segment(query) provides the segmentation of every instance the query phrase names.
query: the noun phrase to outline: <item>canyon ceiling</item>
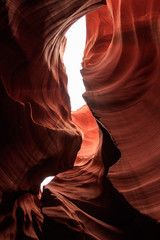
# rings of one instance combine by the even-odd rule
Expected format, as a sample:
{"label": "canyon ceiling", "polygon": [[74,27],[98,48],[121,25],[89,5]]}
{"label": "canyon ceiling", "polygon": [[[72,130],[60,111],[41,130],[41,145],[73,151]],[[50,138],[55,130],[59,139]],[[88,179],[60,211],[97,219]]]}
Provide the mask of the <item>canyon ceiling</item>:
{"label": "canyon ceiling", "polygon": [[[0,240],[17,239],[24,240],[54,239],[85,240],[134,240],[141,239],[151,240],[160,239],[160,89],[160,7],[159,0],[82,0],[0,0]],[[63,59],[66,43],[65,34],[71,25],[86,14],[86,28],[87,34],[81,72],[86,91],[83,96],[87,104],[72,113],[67,87],[67,77]],[[44,177],[55,176],[51,182],[44,187],[43,194],[39,189]]]}

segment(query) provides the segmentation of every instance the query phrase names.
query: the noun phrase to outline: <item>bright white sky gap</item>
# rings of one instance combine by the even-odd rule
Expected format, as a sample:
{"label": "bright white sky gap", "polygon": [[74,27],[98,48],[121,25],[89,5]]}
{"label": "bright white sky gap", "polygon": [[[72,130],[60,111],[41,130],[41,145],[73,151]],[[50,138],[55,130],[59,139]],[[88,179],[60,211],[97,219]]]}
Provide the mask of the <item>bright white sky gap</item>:
{"label": "bright white sky gap", "polygon": [[[85,17],[83,17],[74,24],[71,27],[67,32],[66,34],[67,42],[66,49],[64,55],[64,64],[65,64],[68,77],[68,89],[70,97],[71,103],[71,107],[72,111],[74,111],[78,109],[85,104],[85,102],[82,97],[82,93],[86,91],[83,84],[82,77],[80,73],[81,65],[86,38],[86,28]],[[45,178],[43,182],[41,184],[41,189],[43,192],[43,186],[49,183],[54,177],[55,176],[52,176]]]}
{"label": "bright white sky gap", "polygon": [[80,69],[82,68],[81,64],[84,50],[85,46],[86,36],[86,26],[85,17],[81,17],[77,22],[72,25],[65,35],[67,39],[67,43],[66,48],[64,55],[64,64],[65,64],[68,77],[68,91],[70,96],[71,106],[71,110],[74,111],[78,109],[85,104],[85,102],[82,97],[82,93],[86,92],[85,91],[81,74],[80,73]]}

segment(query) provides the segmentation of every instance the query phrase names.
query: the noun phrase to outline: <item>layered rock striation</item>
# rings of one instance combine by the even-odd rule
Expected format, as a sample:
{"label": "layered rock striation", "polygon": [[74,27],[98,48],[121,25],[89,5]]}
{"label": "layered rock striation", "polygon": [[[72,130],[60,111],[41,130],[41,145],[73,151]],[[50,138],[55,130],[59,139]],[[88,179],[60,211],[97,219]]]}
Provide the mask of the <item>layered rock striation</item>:
{"label": "layered rock striation", "polygon": [[[59,1],[53,0],[37,1],[17,0],[0,0],[0,133],[0,239],[4,240],[17,239],[86,239],[105,240],[160,239],[160,177],[159,170],[160,144],[159,82],[160,48],[159,21],[160,6],[158,0],[110,0],[106,1],[94,0],[65,0]],[[66,42],[65,33],[72,24],[86,14],[87,37],[81,71],[86,91],[83,95],[87,105],[72,113],[67,87],[67,77],[63,59]],[[55,175],[54,179],[40,193],[40,184],[45,177]]]}

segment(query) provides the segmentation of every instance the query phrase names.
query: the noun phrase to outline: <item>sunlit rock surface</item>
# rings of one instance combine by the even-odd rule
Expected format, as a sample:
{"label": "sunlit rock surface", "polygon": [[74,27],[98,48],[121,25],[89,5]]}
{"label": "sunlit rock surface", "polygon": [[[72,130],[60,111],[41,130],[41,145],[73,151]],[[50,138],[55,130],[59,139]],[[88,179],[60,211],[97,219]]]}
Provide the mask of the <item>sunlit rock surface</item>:
{"label": "sunlit rock surface", "polygon": [[[160,100],[159,90],[160,86],[159,76],[160,56],[160,28],[159,21],[160,5],[158,0],[114,0],[103,1],[97,0],[28,1],[20,0],[0,0],[0,127],[1,131],[0,140],[0,239],[88,239],[105,240],[156,239],[160,239],[160,162],[160,114],[159,110]],[[67,89],[67,78],[63,58],[66,41],[64,36],[67,30],[77,19],[86,14],[87,37],[81,72],[83,77],[86,90],[84,97],[87,104],[75,112],[71,112],[70,101]],[[40,193],[40,185],[43,179],[48,176],[55,176],[51,182]]]}
{"label": "sunlit rock surface", "polygon": [[[146,1],[145,7],[141,1],[128,1],[127,3],[123,1],[108,1],[108,8],[104,7],[97,11],[92,13],[87,16],[87,24],[88,34],[86,50],[84,57],[84,68],[82,72],[85,81],[86,91],[84,96],[89,106],[94,113],[95,117],[99,120],[111,135],[119,149],[121,153],[121,159],[110,170],[108,176],[111,181],[118,190],[123,194],[130,204],[141,212],[150,216],[160,221],[160,176],[159,172],[160,142],[160,126],[159,128],[160,115],[159,111],[160,97],[159,93],[160,77],[159,67],[160,61],[159,55],[160,51],[159,44],[159,13],[160,7],[158,1]],[[92,40],[94,37],[94,45]]]}

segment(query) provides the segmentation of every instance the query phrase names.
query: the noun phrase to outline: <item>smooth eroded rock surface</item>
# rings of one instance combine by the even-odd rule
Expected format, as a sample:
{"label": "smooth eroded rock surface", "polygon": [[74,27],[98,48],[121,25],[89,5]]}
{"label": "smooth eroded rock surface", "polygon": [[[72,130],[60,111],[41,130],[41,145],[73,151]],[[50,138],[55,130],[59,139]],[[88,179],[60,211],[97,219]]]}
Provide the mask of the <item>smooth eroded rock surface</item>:
{"label": "smooth eroded rock surface", "polygon": [[[0,240],[54,239],[83,240],[119,240],[144,239],[154,240],[160,238],[160,162],[160,114],[159,110],[160,100],[159,90],[160,86],[160,33],[160,5],[158,0],[107,0],[60,0],[31,1],[23,0],[0,0]],[[72,113],[67,87],[67,77],[63,59],[66,42],[65,34],[68,28],[77,20],[86,14],[87,37],[81,72],[86,90],[83,95],[87,105]],[[40,193],[40,185],[44,177],[54,176],[53,180]]]}

